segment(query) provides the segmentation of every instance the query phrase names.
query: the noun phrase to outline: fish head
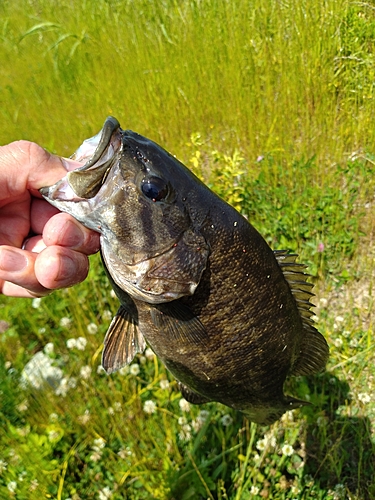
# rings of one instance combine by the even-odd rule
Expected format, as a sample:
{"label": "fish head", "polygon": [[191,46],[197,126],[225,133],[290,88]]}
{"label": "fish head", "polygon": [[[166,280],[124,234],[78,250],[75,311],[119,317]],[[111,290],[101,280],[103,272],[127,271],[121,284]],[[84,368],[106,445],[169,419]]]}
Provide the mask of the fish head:
{"label": "fish head", "polygon": [[40,190],[44,198],[60,210],[70,214],[87,227],[100,233],[102,257],[110,278],[120,288],[135,298],[154,303],[169,301],[193,293],[205,268],[209,252],[209,245],[199,232],[199,217],[193,207],[192,196],[198,196],[196,186],[199,182],[183,164],[154,142],[129,130],[122,130],[117,120],[110,116],[104,124],[102,131],[94,137],[85,141],[71,157],[81,165],[55,184]]}

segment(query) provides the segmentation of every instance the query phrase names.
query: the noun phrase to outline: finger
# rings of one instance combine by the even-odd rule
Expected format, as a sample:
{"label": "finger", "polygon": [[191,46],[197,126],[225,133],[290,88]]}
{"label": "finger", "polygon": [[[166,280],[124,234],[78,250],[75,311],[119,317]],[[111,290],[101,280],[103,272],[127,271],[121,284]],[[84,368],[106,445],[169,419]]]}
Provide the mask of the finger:
{"label": "finger", "polygon": [[39,253],[46,248],[46,245],[41,235],[37,235],[29,238],[24,241],[22,248],[23,250],[27,250],[31,252],[38,253]]}
{"label": "finger", "polygon": [[35,275],[39,283],[46,289],[55,289],[69,287],[84,280],[87,276],[89,268],[89,262],[87,256],[77,251],[59,246],[49,246],[38,255],[35,262]]}
{"label": "finger", "polygon": [[67,247],[87,255],[95,253],[100,249],[100,235],[96,232],[88,229],[81,224],[70,215],[63,213],[58,213],[47,222],[43,230],[43,240],[47,246],[59,245],[63,247]]}
{"label": "finger", "polygon": [[26,289],[35,294],[40,295],[48,294],[50,292],[38,281],[34,270],[36,261],[38,254],[28,251],[4,245],[0,247],[0,280],[7,282],[13,283],[13,284]]}
{"label": "finger", "polygon": [[2,294],[9,297],[26,298],[30,298],[43,297],[52,291],[50,291],[43,293],[34,293],[20,286],[10,282],[0,282],[0,287]]}
{"label": "finger", "polygon": [[52,217],[60,212],[59,210],[51,205],[47,201],[40,199],[36,198],[32,198],[30,210],[30,221],[31,231],[35,234],[42,234],[45,225]]}

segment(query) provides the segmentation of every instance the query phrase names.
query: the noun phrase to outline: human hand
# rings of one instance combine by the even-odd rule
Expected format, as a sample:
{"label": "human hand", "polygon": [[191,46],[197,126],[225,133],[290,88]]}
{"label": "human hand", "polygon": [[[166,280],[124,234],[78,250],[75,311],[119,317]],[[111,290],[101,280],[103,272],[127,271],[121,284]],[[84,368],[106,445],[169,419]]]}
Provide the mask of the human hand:
{"label": "human hand", "polygon": [[76,162],[52,155],[36,144],[26,141],[17,141],[5,146],[0,146],[0,293],[11,296],[26,297],[36,297],[46,295],[55,289],[69,287],[85,279],[89,270],[88,255],[99,251],[99,234],[86,228],[68,214],[61,213],[42,198],[38,191],[41,187],[53,184],[77,166]]}

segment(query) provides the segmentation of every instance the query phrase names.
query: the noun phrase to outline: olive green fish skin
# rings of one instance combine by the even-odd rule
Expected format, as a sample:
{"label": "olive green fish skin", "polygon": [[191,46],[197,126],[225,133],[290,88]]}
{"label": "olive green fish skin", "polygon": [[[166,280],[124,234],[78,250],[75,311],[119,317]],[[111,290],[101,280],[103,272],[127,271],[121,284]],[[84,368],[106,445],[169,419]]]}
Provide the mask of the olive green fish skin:
{"label": "olive green fish skin", "polygon": [[[288,410],[308,404],[284,395],[283,386],[287,375],[313,373],[324,367],[328,356],[327,343],[310,321],[309,285],[305,281],[305,276],[293,263],[288,277],[272,250],[249,222],[196,178],[186,167],[155,143],[130,131],[121,131],[121,147],[112,160],[103,184],[107,190],[104,204],[95,201],[89,210],[78,213],[80,202],[60,204],[52,192],[43,187],[42,194],[55,206],[70,213],[84,224],[101,232],[102,256],[110,281],[122,305],[107,334],[102,364],[110,372],[131,361],[136,352],[145,349],[144,339],[178,380],[184,396],[191,402],[217,401],[243,412],[253,421],[270,424]],[[297,292],[292,291],[289,281],[297,284]],[[295,297],[301,296],[302,309]]]}

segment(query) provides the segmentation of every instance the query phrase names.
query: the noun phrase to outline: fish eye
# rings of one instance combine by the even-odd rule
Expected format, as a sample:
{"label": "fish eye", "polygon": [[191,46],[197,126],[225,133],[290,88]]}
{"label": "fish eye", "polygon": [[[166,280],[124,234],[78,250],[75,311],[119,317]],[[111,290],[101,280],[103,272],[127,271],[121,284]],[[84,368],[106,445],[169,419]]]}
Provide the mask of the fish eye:
{"label": "fish eye", "polygon": [[162,179],[158,177],[150,177],[142,180],[141,189],[144,195],[148,198],[154,201],[160,201],[166,197],[168,193],[168,186],[166,182]]}

